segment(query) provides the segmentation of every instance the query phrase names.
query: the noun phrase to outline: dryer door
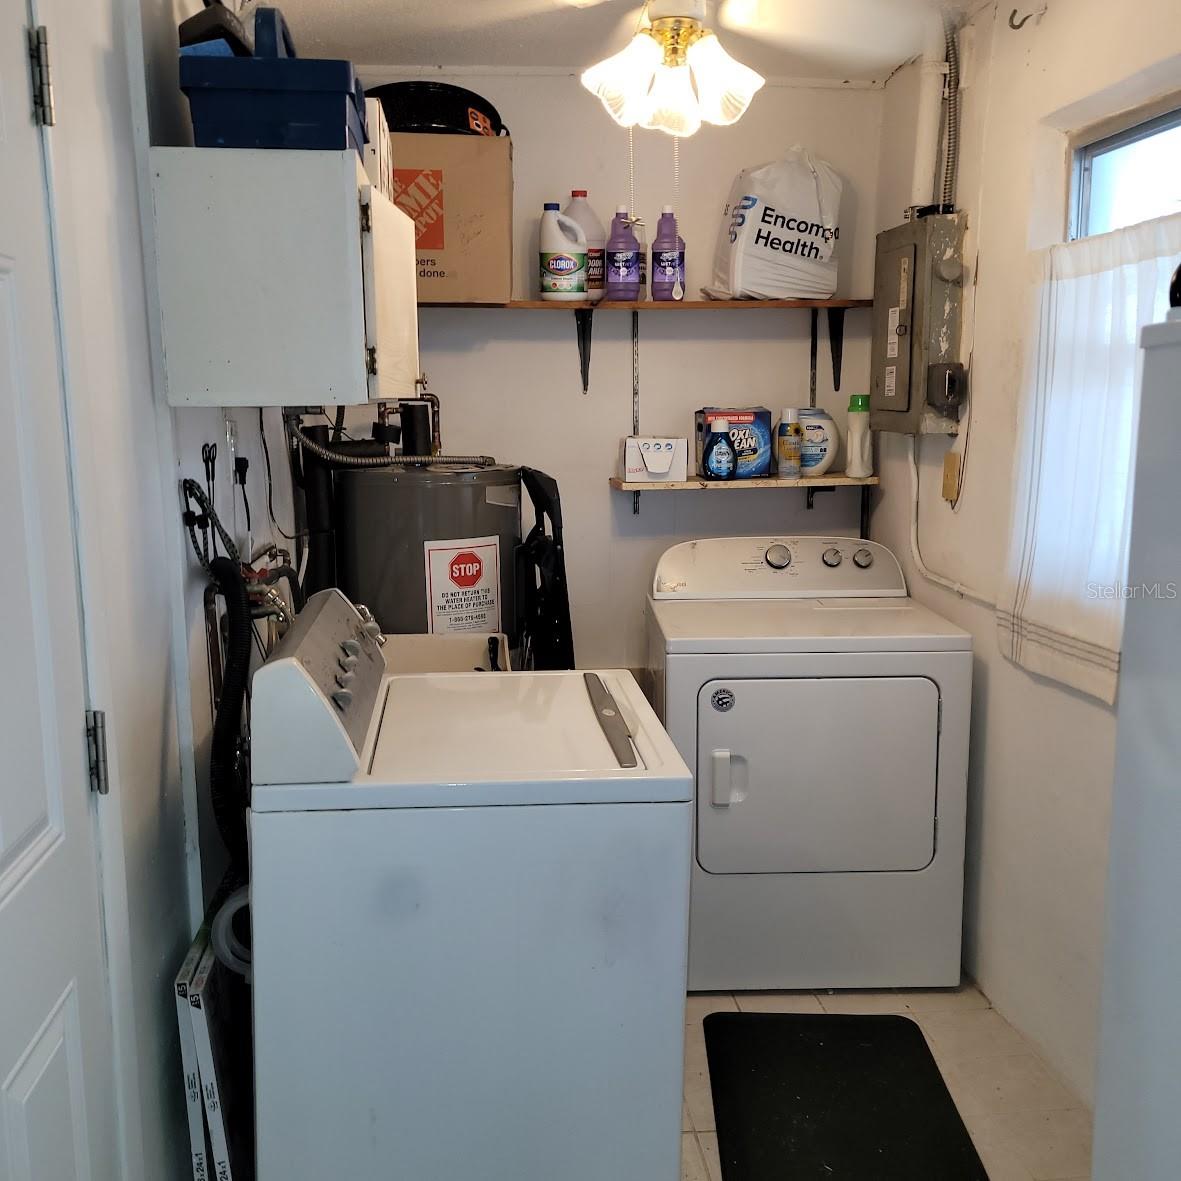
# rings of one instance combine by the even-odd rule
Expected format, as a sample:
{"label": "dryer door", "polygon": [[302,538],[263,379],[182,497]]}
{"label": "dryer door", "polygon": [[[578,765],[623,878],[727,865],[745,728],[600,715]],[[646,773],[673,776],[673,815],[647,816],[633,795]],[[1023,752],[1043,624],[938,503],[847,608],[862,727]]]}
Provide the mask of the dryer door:
{"label": "dryer door", "polygon": [[716,680],[703,685],[698,695],[697,860],[704,871],[715,874],[921,870],[934,857],[940,690],[924,676]]}

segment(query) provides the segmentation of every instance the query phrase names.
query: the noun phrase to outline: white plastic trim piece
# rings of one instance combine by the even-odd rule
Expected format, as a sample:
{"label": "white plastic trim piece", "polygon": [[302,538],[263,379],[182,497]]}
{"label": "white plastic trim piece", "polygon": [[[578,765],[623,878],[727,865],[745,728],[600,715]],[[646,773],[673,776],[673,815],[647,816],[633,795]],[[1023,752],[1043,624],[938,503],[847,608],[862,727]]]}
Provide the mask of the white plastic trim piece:
{"label": "white plastic trim piece", "polygon": [[938,157],[943,98],[948,67],[944,57],[944,41],[941,22],[934,13],[928,19],[926,43],[919,64],[920,77],[915,130],[915,149],[911,196],[911,205],[928,205],[935,199],[935,173]]}
{"label": "white plastic trim piece", "polygon": [[920,482],[917,451],[918,447],[917,436],[909,436],[909,453],[913,507],[910,529],[910,542],[911,554],[918,573],[925,579],[966,598],[988,607],[996,607],[995,601],[983,594],[957,581],[946,577],[930,569],[922,558],[919,541]]}

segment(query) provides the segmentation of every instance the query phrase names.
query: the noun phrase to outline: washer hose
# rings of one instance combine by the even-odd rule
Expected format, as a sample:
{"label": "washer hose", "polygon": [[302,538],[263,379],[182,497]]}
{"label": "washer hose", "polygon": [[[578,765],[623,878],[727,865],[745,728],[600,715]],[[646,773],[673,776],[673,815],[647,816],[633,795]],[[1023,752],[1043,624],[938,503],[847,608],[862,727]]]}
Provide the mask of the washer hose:
{"label": "washer hose", "polygon": [[345,467],[369,468],[431,465],[489,467],[497,464],[493,457],[472,455],[462,456],[355,456],[323,446],[310,438],[300,426],[292,425],[290,429],[299,441],[301,446],[323,461]]}
{"label": "washer hose", "polygon": [[240,750],[242,716],[248,678],[252,638],[251,606],[246,584],[238,561],[222,556],[211,560],[210,571],[225,601],[227,636],[222,686],[213,728],[209,768],[210,798],[216,822],[234,869],[245,875],[248,865],[246,810],[249,800],[248,781]]}

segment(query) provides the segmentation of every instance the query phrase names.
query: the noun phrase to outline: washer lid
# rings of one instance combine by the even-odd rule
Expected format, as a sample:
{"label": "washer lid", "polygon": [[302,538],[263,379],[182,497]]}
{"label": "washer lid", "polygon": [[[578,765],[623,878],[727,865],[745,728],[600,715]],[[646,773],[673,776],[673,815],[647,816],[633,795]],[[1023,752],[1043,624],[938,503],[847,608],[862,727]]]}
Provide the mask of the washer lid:
{"label": "washer lid", "polygon": [[653,802],[684,801],[691,799],[691,775],[628,671],[617,670],[594,673],[611,696],[632,739],[620,745],[634,766],[624,766],[603,729],[583,672],[525,673],[468,673],[388,676],[379,699],[380,720],[361,757],[362,770],[347,784],[259,785],[251,803],[259,811],[376,808]]}
{"label": "washer lid", "polygon": [[663,637],[665,653],[774,653],[971,650],[971,635],[909,598],[686,601],[650,601],[649,610]]}

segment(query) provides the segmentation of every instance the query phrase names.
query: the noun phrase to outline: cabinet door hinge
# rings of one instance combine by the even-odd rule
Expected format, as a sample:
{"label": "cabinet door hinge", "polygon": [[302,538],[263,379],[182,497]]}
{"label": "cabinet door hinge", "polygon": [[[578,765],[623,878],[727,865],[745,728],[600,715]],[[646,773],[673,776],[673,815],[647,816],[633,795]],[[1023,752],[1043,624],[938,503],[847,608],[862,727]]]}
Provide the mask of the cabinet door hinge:
{"label": "cabinet door hinge", "polygon": [[377,363],[377,351],[376,347],[366,347],[366,370],[368,374],[372,376],[377,374],[378,370]]}
{"label": "cabinet door hinge", "polygon": [[360,220],[360,228],[362,233],[367,233],[372,231],[372,222],[371,209],[369,203],[363,200],[359,200]]}
{"label": "cabinet door hinge", "polygon": [[91,790],[100,795],[107,795],[109,790],[107,747],[105,725],[105,713],[101,711],[87,710],[85,716]]}
{"label": "cabinet door hinge", "polygon": [[27,29],[32,87],[34,120],[40,126],[52,126],[56,123],[49,57],[47,28],[42,25]]}

